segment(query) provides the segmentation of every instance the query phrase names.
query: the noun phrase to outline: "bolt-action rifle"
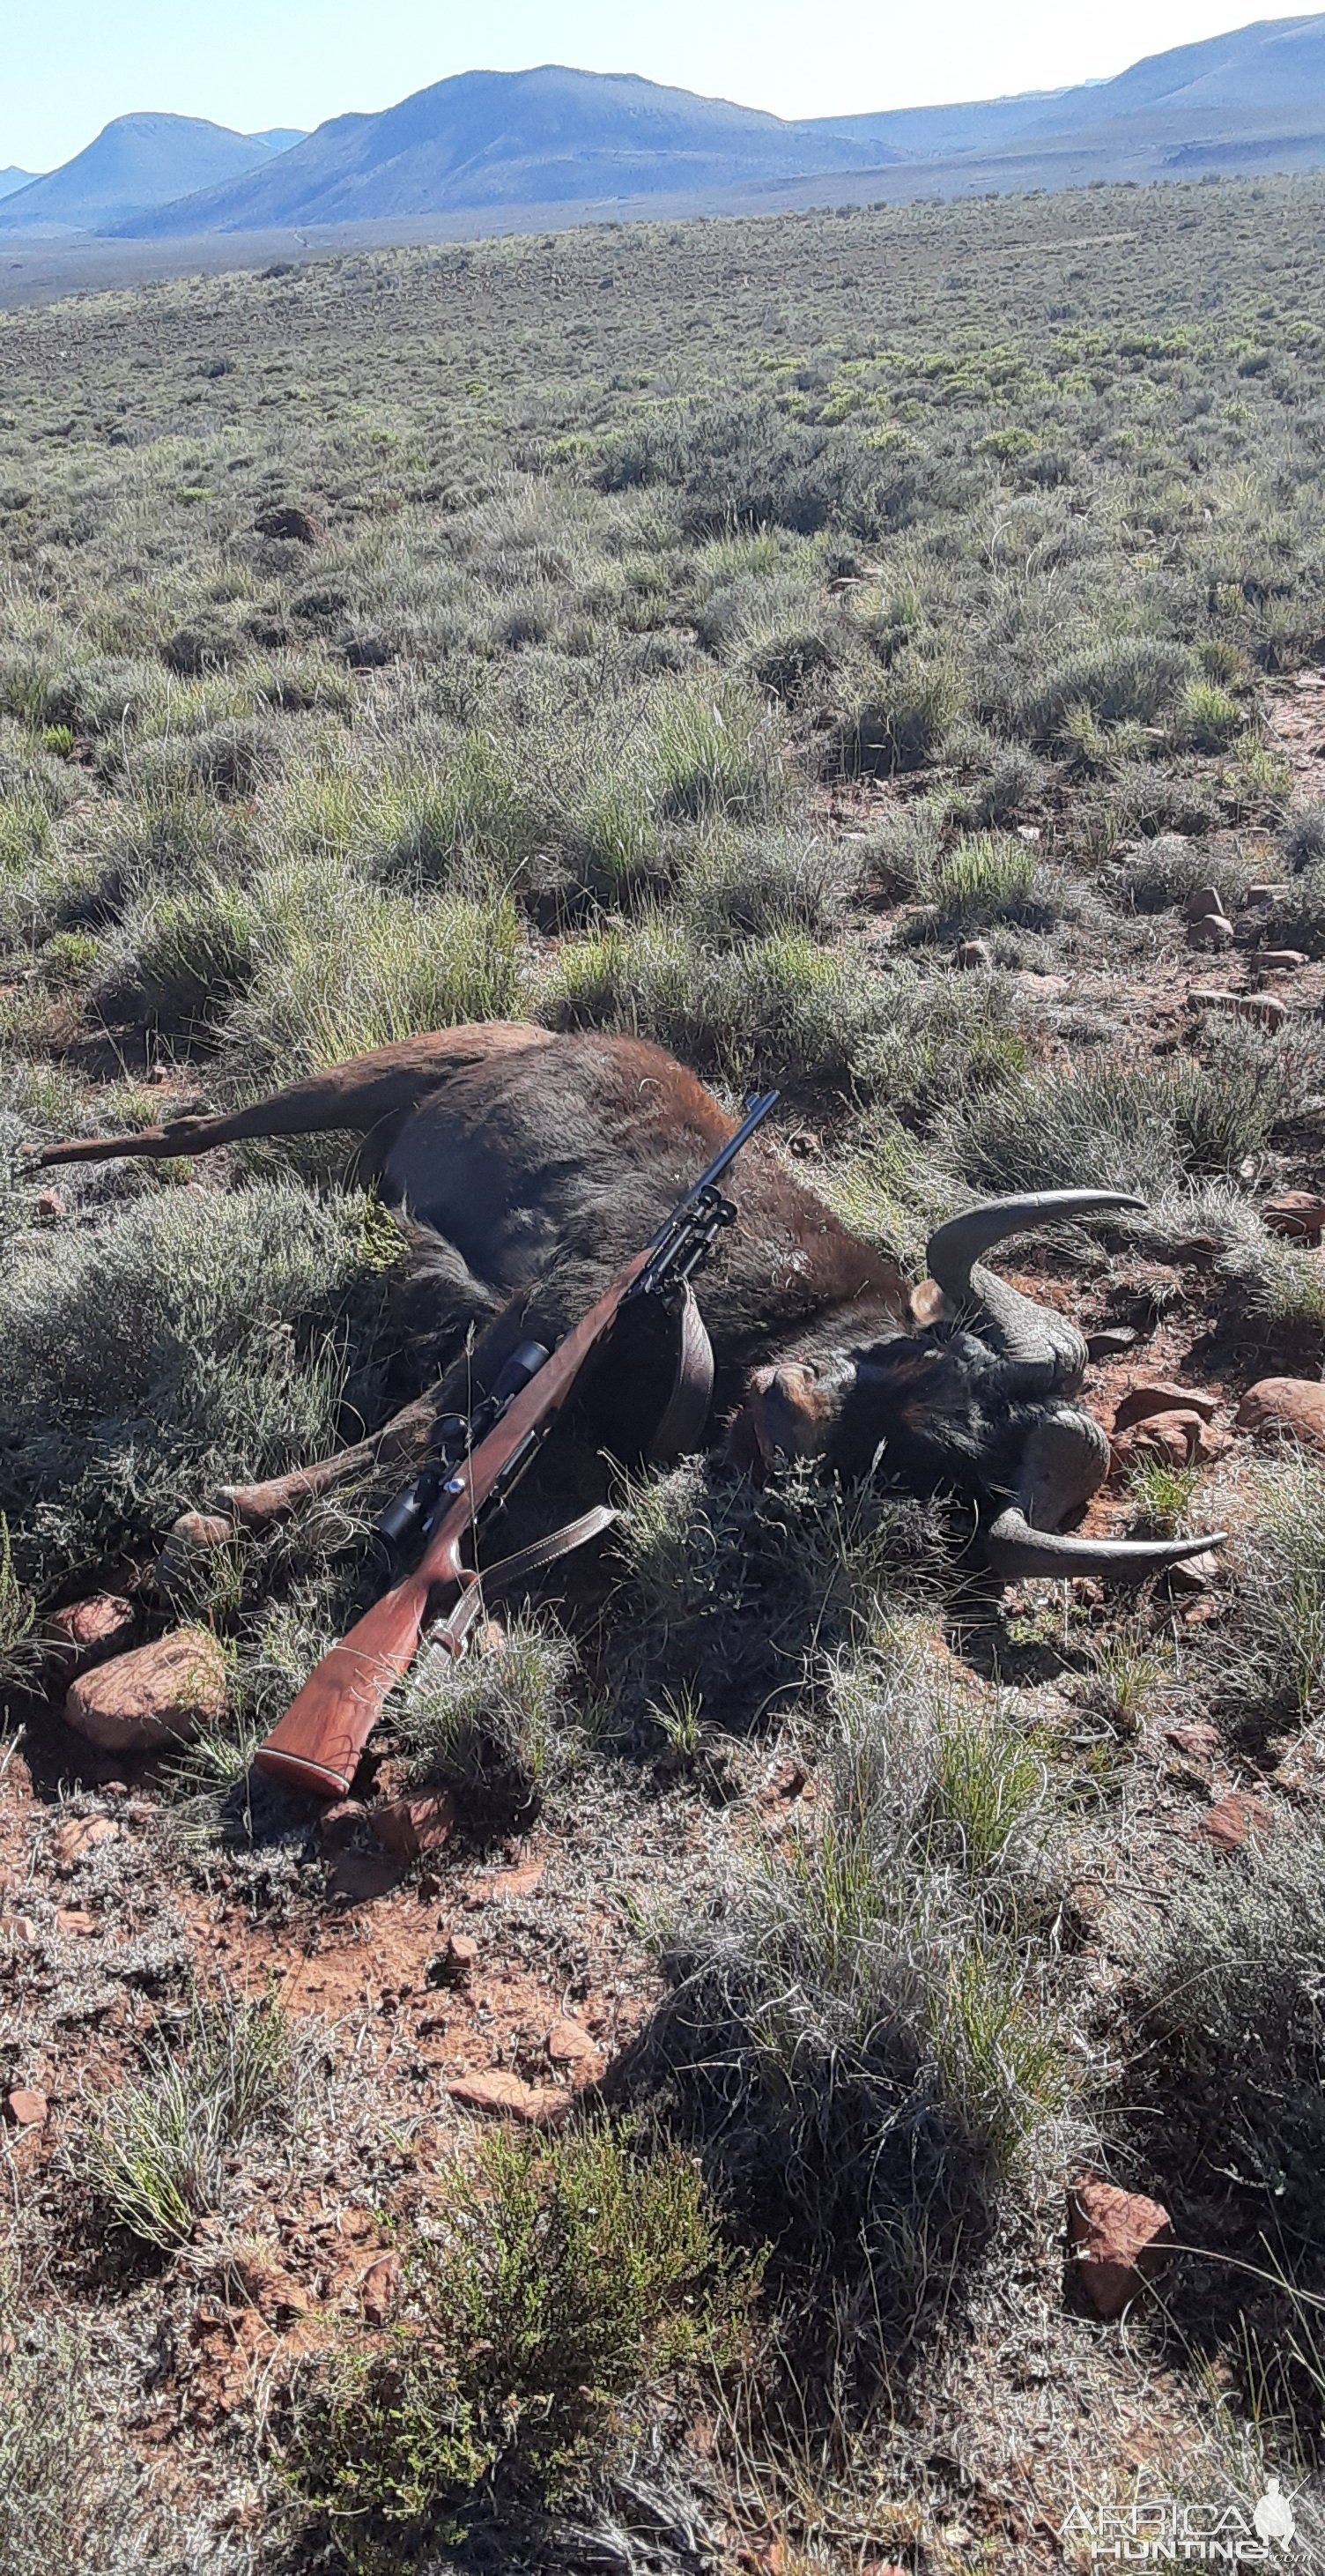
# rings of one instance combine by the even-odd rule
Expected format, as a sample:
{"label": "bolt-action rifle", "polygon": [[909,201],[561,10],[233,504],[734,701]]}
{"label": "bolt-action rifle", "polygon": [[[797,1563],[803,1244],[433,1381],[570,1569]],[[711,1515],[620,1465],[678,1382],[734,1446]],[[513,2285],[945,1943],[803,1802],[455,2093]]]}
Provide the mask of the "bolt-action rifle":
{"label": "bolt-action rifle", "polygon": [[[413,1528],[423,1529],[425,1547],[416,1569],[393,1586],[324,1657],[255,1756],[258,1768],[287,1787],[321,1797],[344,1796],[394,1683],[407,1672],[424,1637],[458,1658],[484,1605],[484,1569],[472,1560],[480,1517],[504,1503],[543,1445],[563,1407],[629,1302],[648,1295],[675,1309],[690,1297],[689,1283],[737,1212],[718,1186],[779,1095],[769,1091],[754,1102],[740,1127],[646,1246],[624,1266],[598,1301],[552,1351],[528,1342],[513,1355],[471,1417],[448,1417],[439,1428],[440,1454],[390,1508],[381,1527],[394,1545]],[[614,1516],[602,1507],[488,1571],[488,1588],[505,1587],[602,1532]]]}

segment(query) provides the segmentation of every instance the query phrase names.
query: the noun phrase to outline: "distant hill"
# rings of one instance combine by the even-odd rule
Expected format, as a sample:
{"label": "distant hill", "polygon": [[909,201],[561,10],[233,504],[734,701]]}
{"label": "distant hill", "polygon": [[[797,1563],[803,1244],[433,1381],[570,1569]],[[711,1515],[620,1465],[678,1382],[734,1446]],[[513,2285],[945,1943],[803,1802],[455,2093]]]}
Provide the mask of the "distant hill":
{"label": "distant hill", "polygon": [[61,238],[76,233],[152,241],[231,233],[274,235],[454,219],[517,230],[523,208],[537,225],[666,204],[673,210],[743,211],[812,185],[816,199],[949,195],[998,188],[1082,185],[1095,178],[1149,179],[1201,169],[1315,167],[1325,164],[1325,14],[1262,23],[1148,58],[1111,80],[990,101],[795,122],[627,75],[598,75],[551,65],[520,73],[469,72],[438,83],[375,115],[342,115],[306,137],[285,128],[245,137],[194,119],[122,117],[71,163],[0,198],[0,237]]}
{"label": "distant hill", "polygon": [[886,155],[934,157],[1021,148],[1053,138],[1086,137],[1113,126],[1151,142],[1167,138],[1174,145],[1316,131],[1325,116],[1325,14],[1254,25],[1144,59],[1115,78],[1050,93],[958,106],[884,112],[811,122],[802,130],[879,146]]}
{"label": "distant hill", "polygon": [[275,157],[269,145],[202,120],[165,114],[135,114],[114,119],[82,153],[56,171],[23,185],[0,202],[0,233],[53,238],[79,233],[109,231],[122,219],[238,176],[258,165],[271,165]]}
{"label": "distant hill", "polygon": [[602,76],[547,65],[522,74],[471,72],[444,81],[375,116],[347,116],[330,122],[270,167],[115,229],[152,236],[173,232],[263,229],[421,215],[458,207],[641,196],[798,175],[810,167],[860,168],[879,153],[848,135],[815,135],[808,159],[806,130],[767,114],[627,76]]}
{"label": "distant hill", "polygon": [[12,166],[0,170],[0,201],[31,184],[35,175]]}
{"label": "distant hill", "polygon": [[275,153],[283,152],[308,139],[308,131],[304,129],[271,129],[251,135],[248,139],[265,147]]}

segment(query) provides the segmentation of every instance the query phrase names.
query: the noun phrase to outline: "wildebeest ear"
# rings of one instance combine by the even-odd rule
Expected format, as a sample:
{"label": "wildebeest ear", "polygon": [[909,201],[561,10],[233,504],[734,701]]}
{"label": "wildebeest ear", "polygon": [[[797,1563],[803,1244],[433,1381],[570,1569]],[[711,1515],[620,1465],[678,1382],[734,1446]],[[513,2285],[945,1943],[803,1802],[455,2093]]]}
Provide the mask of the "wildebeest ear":
{"label": "wildebeest ear", "polygon": [[933,1278],[926,1277],[911,1291],[908,1303],[910,1319],[917,1329],[924,1329],[950,1319],[952,1310],[943,1290]]}

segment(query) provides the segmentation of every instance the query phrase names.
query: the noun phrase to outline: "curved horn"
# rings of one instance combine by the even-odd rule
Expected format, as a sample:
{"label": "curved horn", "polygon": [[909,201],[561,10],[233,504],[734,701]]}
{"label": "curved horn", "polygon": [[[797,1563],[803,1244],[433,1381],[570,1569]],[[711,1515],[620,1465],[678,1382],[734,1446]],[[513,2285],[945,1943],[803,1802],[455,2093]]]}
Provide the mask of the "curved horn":
{"label": "curved horn", "polygon": [[930,1274],[956,1306],[976,1304],[981,1307],[984,1329],[995,1349],[1022,1373],[1026,1393],[1078,1385],[1086,1367],[1086,1343],[1076,1328],[1054,1310],[1026,1297],[981,1264],[980,1256],[1004,1239],[1040,1223],[1144,1206],[1144,1201],[1130,1194],[1093,1190],[1056,1190],[1011,1197],[978,1205],[953,1218],[930,1237],[926,1258]]}
{"label": "curved horn", "polygon": [[1172,1541],[1087,1540],[1061,1532],[1061,1521],[1087,1501],[1103,1482],[1110,1456],[1108,1439],[1093,1418],[1076,1408],[1061,1406],[1047,1413],[1030,1434],[1024,1450],[1017,1500],[1000,1514],[985,1535],[989,1564],[1006,1580],[1038,1575],[1062,1578],[1091,1575],[1109,1580],[1140,1580],[1222,1544],[1226,1533]]}
{"label": "curved horn", "polygon": [[1227,1533],[1222,1531],[1184,1540],[1162,1541],[1105,1541],[1035,1530],[1019,1504],[1006,1509],[986,1532],[986,1550],[992,1569],[1006,1581],[1038,1576],[1064,1579],[1092,1576],[1108,1581],[1138,1581],[1225,1544]]}

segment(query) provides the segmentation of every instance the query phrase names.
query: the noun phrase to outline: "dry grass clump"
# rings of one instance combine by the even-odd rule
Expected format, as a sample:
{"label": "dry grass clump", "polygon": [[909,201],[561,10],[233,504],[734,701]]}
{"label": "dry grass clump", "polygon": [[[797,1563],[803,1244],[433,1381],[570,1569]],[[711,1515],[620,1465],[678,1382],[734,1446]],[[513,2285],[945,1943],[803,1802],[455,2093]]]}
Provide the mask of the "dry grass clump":
{"label": "dry grass clump", "polygon": [[567,1638],[549,1628],[518,1619],[509,1623],[498,1652],[470,1655],[458,1664],[445,1654],[424,1654],[410,1674],[397,1720],[418,1782],[440,1783],[455,1791],[469,1811],[483,1817],[532,1815],[550,1781],[570,1760],[574,1734],[572,1691],[577,1659]]}
{"label": "dry grass clump", "polygon": [[289,1466],[334,1442],[342,1401],[380,1402],[378,1370],[385,1278],[398,1256],[398,1236],[375,1202],[362,1197],[321,1202],[291,1181],[262,1183],[227,1196],[191,1196],[171,1187],[115,1210],[97,1224],[18,1242],[0,1273],[0,1407],[8,1431],[2,1487],[24,1570],[56,1571],[98,1555],[130,1532],[159,1530],[217,1482]]}
{"label": "dry grass clump", "polygon": [[886,987],[865,965],[843,949],[821,947],[791,927],[715,950],[702,946],[685,925],[658,912],[631,929],[609,928],[563,949],[542,1004],[542,1015],[558,1028],[600,1027],[651,1037],[706,1073],[736,1086],[761,1076],[801,1076],[839,1084],[849,1079],[865,1041],[887,1020]]}
{"label": "dry grass clump", "polygon": [[147,2246],[169,2253],[188,2241],[199,2218],[221,2210],[238,2151],[257,2132],[270,2138],[292,2124],[306,2073],[307,2047],[297,2039],[280,2005],[271,1996],[259,2001],[194,1998],[183,2031],[162,2027],[143,2045],[141,2076],[118,2086],[95,2105],[74,2156],[77,2169],[107,2220]]}
{"label": "dry grass clump", "polygon": [[943,1127],[941,1150],[972,1187],[993,1195],[1037,1188],[1087,1186],[1158,1196],[1190,1179],[1235,1173],[1246,1157],[1261,1148],[1298,1098],[1297,1069],[1291,1054],[1272,1043],[1229,1036],[1212,1045],[1207,1061],[1141,1067],[1118,1059],[1084,1062],[1065,1075],[1030,1075],[988,1091],[954,1111]]}
{"label": "dry grass clump", "polygon": [[715,1920],[683,1943],[688,1970],[660,2040],[680,2108],[739,2191],[751,2221],[773,2235],[784,2294],[804,2301],[803,2332],[818,2342],[831,2307],[838,2356],[853,2369],[869,2351],[906,2348],[988,2235],[996,2192],[1059,2136],[1072,2087],[1057,2000],[1037,1932],[1051,1875],[1053,1812],[1045,1766],[997,1704],[960,1696],[940,1679],[915,1633],[885,1630],[836,1664],[829,1685],[815,1809],[806,1823],[742,1867]]}

